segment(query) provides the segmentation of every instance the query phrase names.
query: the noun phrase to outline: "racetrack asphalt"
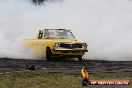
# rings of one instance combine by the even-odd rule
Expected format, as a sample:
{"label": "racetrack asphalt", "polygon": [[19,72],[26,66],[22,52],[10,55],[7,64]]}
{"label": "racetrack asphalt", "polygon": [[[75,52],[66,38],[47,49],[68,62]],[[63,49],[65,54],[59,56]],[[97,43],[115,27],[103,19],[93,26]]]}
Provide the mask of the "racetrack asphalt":
{"label": "racetrack asphalt", "polygon": [[113,61],[97,60],[85,60],[81,62],[80,62],[73,60],[58,60],[48,61],[48,62],[45,60],[36,60],[20,59],[4,58],[0,58],[0,73],[11,72],[17,71],[21,71],[28,70],[29,67],[33,65],[34,65],[36,70],[42,70],[48,72],[60,72],[70,74],[80,74],[80,71],[82,67],[86,67],[84,68],[90,72],[110,72],[119,73],[121,72],[132,73],[132,61]]}

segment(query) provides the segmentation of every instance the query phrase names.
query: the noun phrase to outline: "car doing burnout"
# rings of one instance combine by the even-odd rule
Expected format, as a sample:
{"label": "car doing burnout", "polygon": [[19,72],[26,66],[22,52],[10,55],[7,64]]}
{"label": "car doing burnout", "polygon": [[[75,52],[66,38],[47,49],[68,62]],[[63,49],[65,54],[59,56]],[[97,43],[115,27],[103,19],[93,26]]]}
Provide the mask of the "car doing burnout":
{"label": "car doing burnout", "polygon": [[52,57],[59,57],[74,58],[78,58],[79,61],[82,61],[83,58],[82,58],[86,51],[87,52],[88,52],[87,47],[87,46],[86,42],[84,42],[76,40],[74,36],[70,30],[64,29],[42,29],[44,30],[40,30],[39,29],[38,34],[36,39],[29,39],[25,40],[26,47],[31,48],[34,53],[38,55],[44,57],[42,56],[46,56],[47,61],[51,60],[52,59],[54,58]]}

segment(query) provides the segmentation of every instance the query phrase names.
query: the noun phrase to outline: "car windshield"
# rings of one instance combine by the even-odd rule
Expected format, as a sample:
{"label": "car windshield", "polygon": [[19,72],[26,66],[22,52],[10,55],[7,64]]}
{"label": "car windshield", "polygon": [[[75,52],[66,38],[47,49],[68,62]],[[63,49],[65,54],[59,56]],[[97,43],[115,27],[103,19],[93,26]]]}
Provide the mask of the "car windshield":
{"label": "car windshield", "polygon": [[44,38],[48,39],[50,38],[54,38],[61,39],[59,38],[64,39],[75,39],[75,38],[71,31],[70,30],[62,29],[45,29],[45,33]]}

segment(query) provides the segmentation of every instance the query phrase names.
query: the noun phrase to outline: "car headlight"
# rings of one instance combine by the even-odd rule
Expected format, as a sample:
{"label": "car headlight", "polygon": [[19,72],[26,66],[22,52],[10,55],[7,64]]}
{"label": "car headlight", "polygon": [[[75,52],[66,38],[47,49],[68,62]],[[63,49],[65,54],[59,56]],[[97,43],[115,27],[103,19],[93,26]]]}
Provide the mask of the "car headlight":
{"label": "car headlight", "polygon": [[82,48],[85,49],[87,49],[87,44],[82,44]]}
{"label": "car headlight", "polygon": [[60,43],[55,43],[55,48],[59,48],[60,47]]}

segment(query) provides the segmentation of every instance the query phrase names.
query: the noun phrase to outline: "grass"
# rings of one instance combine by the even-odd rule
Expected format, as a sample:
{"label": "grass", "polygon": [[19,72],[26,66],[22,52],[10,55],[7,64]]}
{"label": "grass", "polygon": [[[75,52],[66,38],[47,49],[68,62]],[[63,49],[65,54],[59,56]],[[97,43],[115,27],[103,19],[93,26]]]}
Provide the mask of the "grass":
{"label": "grass", "polygon": [[[68,75],[61,73],[51,73],[40,71],[25,71],[21,72],[16,72],[1,74],[0,77],[0,88],[82,88],[81,83],[80,85],[81,75],[70,75],[66,74]],[[132,76],[130,75],[126,75],[122,73],[123,74],[109,73],[97,72],[99,73],[92,73],[88,76],[92,79],[127,79],[132,80]],[[84,88],[132,88],[132,85],[127,85],[117,86],[113,85],[113,86],[108,85],[106,86],[98,86],[94,87],[96,86],[82,87]]]}

